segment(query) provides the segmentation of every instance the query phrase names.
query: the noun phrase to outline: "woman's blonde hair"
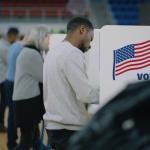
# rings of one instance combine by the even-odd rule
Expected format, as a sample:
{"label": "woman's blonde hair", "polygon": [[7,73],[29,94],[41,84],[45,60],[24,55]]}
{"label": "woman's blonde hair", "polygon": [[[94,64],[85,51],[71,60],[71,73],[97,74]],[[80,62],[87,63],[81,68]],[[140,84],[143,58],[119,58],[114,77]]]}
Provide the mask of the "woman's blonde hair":
{"label": "woman's blonde hair", "polygon": [[41,51],[44,50],[43,47],[42,42],[45,37],[48,36],[49,32],[48,28],[44,26],[39,26],[34,28],[29,32],[28,37],[27,45],[31,45],[34,46]]}

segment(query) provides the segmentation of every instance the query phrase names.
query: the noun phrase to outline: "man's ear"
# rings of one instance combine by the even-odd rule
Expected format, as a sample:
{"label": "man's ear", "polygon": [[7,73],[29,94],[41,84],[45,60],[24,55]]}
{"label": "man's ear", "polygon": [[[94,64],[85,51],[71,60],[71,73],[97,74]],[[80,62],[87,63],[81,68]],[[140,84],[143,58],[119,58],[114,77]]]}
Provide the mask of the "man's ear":
{"label": "man's ear", "polygon": [[83,34],[85,32],[85,28],[84,25],[81,25],[79,29],[80,30],[80,34]]}

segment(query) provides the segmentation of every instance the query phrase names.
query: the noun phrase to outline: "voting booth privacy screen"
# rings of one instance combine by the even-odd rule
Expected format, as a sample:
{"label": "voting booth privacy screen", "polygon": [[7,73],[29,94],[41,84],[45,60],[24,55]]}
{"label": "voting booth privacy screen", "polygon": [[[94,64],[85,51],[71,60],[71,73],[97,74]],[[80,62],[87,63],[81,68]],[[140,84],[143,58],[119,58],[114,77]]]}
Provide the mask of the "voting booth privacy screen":
{"label": "voting booth privacy screen", "polygon": [[148,80],[150,79],[150,33],[150,27],[146,26],[104,26],[100,31],[100,105],[102,106],[107,103],[107,102],[124,88],[127,84],[139,81]]}

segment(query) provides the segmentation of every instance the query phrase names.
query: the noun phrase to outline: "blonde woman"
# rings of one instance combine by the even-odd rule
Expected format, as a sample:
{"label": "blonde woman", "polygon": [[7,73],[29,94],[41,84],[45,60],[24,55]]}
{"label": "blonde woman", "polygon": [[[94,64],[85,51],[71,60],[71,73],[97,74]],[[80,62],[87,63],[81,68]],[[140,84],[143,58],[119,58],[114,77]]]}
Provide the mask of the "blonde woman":
{"label": "blonde woman", "polygon": [[38,125],[42,118],[44,112],[43,97],[42,91],[43,73],[43,61],[42,52],[48,50],[49,41],[49,37],[48,30],[46,27],[37,27],[32,30],[28,36],[28,40],[26,45],[25,45],[17,59],[16,67],[15,82],[14,86],[13,99],[15,108],[16,116],[16,123],[18,128],[19,126],[21,133],[21,138],[20,143],[17,149],[18,150],[28,150],[32,147],[33,149],[38,150],[39,140],[39,136]]}

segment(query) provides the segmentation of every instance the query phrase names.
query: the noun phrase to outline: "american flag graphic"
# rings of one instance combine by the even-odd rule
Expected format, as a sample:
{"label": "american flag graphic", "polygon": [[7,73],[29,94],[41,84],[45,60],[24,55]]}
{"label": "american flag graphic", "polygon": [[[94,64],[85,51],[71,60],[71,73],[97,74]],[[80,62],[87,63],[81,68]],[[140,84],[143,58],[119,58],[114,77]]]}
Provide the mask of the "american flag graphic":
{"label": "american flag graphic", "polygon": [[120,75],[124,73],[132,70],[136,70],[144,68],[150,66],[150,40],[148,40],[141,43],[133,44],[128,45],[116,50],[114,50],[114,56],[113,73],[113,80],[115,80],[115,77]]}

